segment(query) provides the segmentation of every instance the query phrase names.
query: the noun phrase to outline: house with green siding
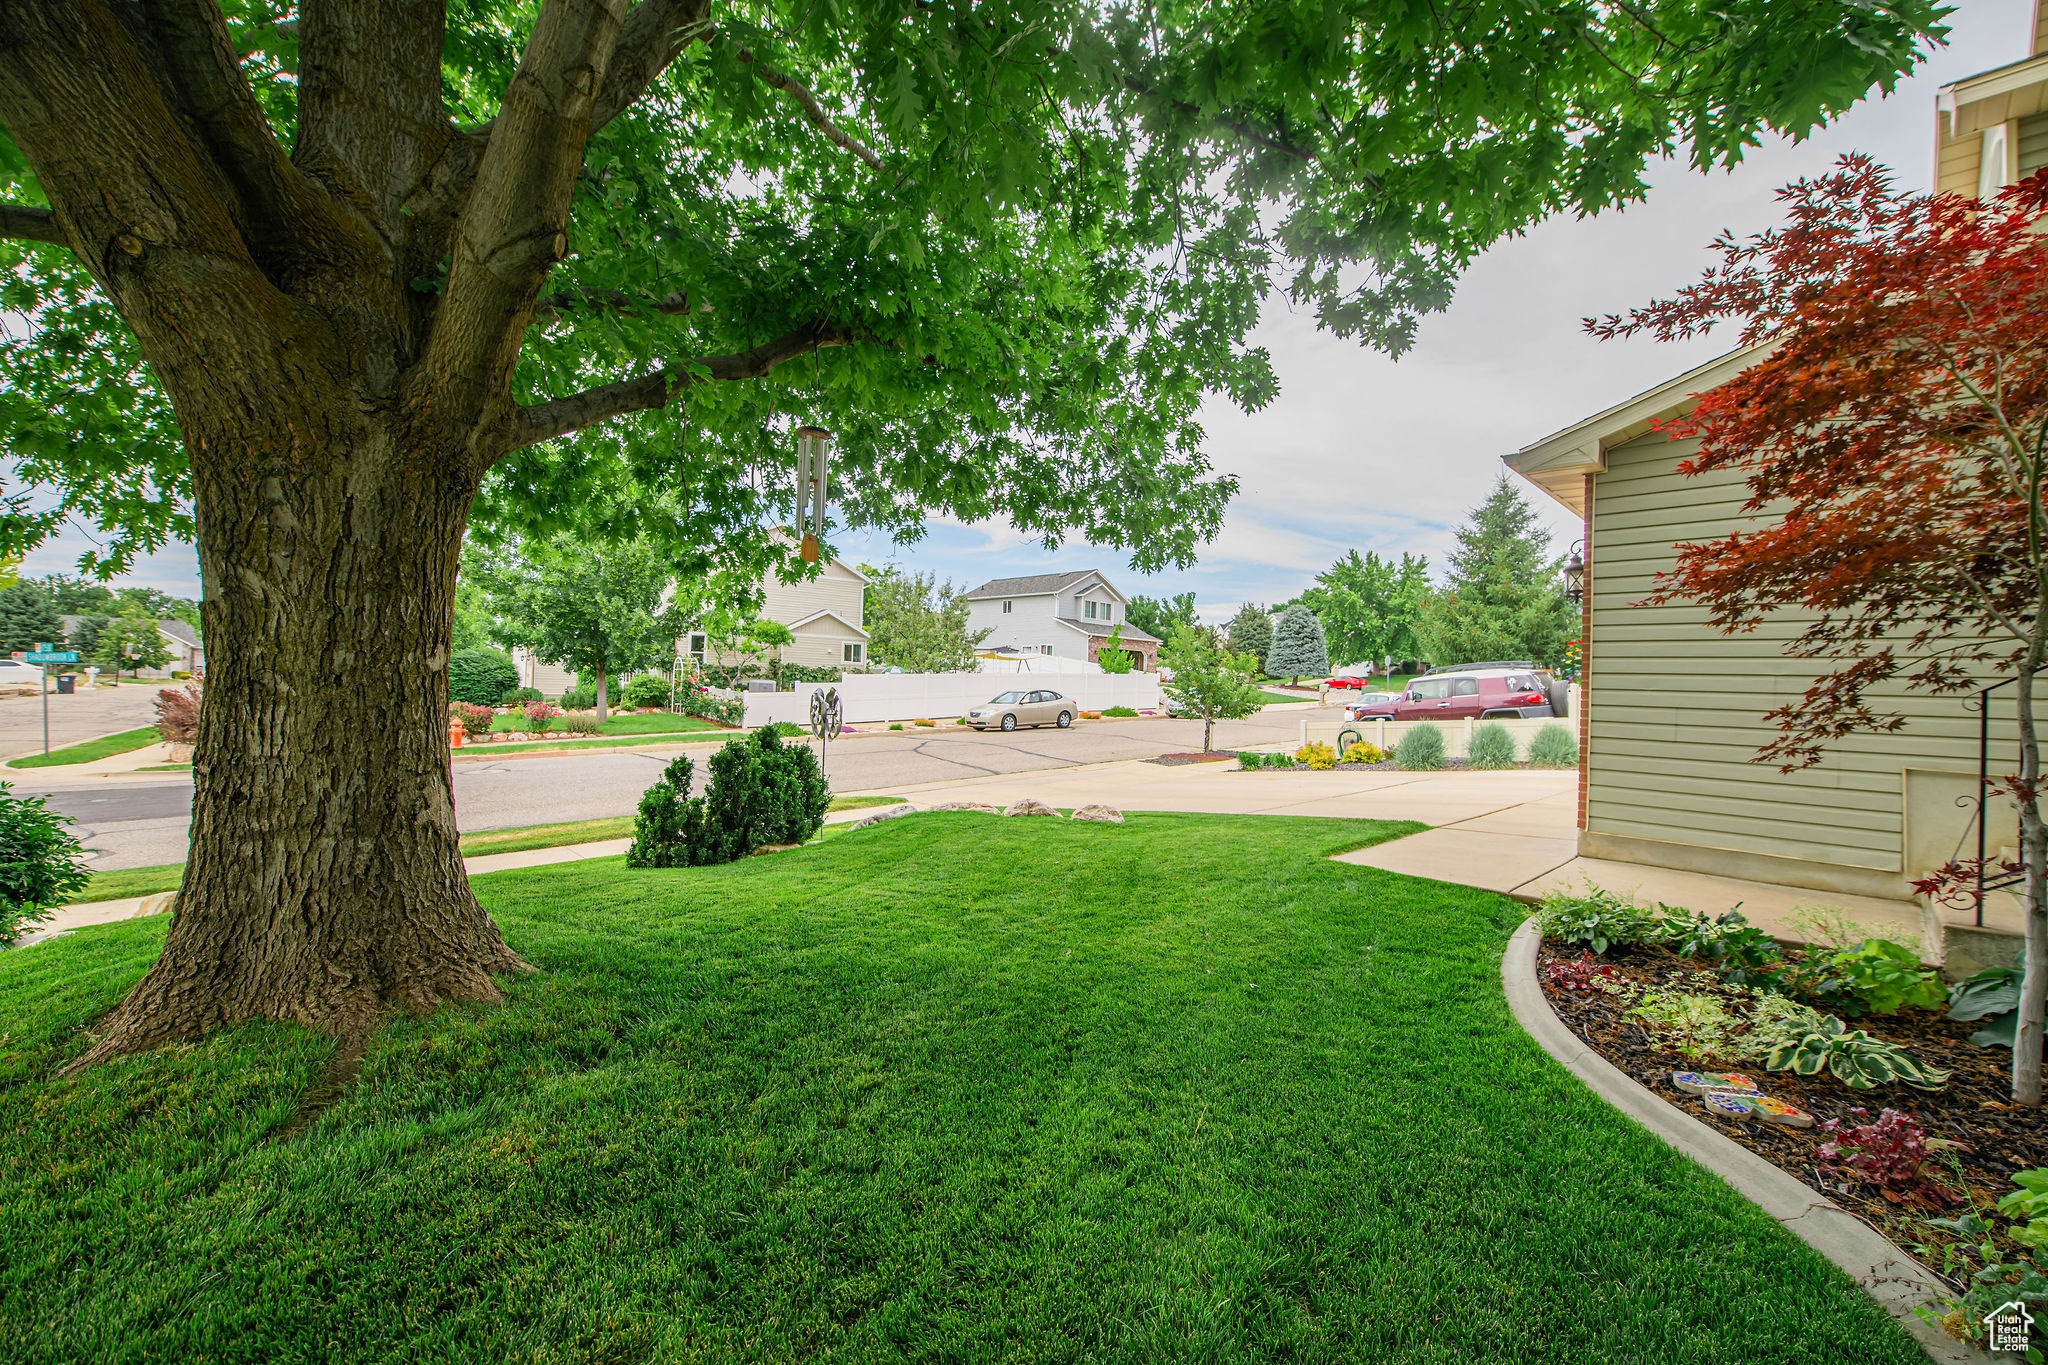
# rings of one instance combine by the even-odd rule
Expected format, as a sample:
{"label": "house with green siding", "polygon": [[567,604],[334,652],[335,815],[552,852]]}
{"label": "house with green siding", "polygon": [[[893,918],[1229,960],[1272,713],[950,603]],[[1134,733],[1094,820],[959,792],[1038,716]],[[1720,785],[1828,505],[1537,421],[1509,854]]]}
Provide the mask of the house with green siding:
{"label": "house with green siding", "polygon": [[[1688,412],[1697,395],[1731,378],[1760,354],[1755,348],[1726,355],[1525,447],[1504,462],[1583,520],[1585,575],[1578,843],[1581,856],[1744,878],[1830,893],[1912,901],[1911,880],[1976,850],[1981,743],[1992,779],[2016,769],[2017,737],[2010,688],[1992,694],[1987,716],[1979,716],[1976,697],[1931,697],[1898,687],[1877,694],[1878,704],[1906,721],[1897,732],[1854,736],[1833,744],[1821,765],[1787,774],[1755,759],[1777,732],[1765,714],[1806,692],[1821,664],[1787,653],[1805,621],[1786,612],[1750,633],[1727,636],[1710,627],[1702,606],[1644,606],[1661,572],[1675,567],[1678,544],[1721,538],[1748,525],[1746,486],[1735,472],[1686,477],[1677,470],[1698,443],[1673,440],[1655,425]],[[2037,21],[2034,57],[1944,88],[1938,105],[1937,185],[1960,193],[1987,194],[2048,164],[2048,22]],[[1993,856],[2017,843],[2016,814],[1994,795],[1985,810],[1985,848]],[[1985,922],[1993,928],[2018,928],[2018,909],[2007,895],[1987,897]],[[1927,912],[1952,927],[1974,920],[1974,913]]]}

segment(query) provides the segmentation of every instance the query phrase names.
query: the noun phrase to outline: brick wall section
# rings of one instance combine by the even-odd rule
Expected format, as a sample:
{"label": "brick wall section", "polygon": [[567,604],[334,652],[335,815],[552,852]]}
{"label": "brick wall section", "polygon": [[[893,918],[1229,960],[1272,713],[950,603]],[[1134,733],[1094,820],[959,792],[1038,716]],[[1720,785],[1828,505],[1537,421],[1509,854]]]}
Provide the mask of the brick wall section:
{"label": "brick wall section", "polygon": [[1583,586],[1580,655],[1578,729],[1579,751],[1577,811],[1577,827],[1582,831],[1587,828],[1589,745],[1590,739],[1589,711],[1593,611],[1593,546],[1594,474],[1584,474],[1584,514],[1583,527],[1585,572]]}

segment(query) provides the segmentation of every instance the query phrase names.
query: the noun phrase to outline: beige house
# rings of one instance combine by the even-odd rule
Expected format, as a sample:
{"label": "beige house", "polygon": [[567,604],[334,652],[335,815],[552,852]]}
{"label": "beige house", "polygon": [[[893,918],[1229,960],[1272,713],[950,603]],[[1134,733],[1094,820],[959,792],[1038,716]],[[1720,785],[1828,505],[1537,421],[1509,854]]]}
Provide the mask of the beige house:
{"label": "beige house", "polygon": [[[1910,882],[1956,857],[1975,856],[1981,739],[1992,778],[2013,771],[2017,742],[2010,688],[1994,693],[1982,731],[1975,697],[1933,697],[1896,687],[1878,696],[1907,722],[1898,733],[1857,735],[1831,745],[1822,765],[1790,774],[1750,760],[1776,733],[1764,713],[1804,694],[1820,665],[1785,653],[1803,621],[1785,613],[1751,633],[1728,636],[1711,629],[1700,606],[1641,606],[1661,571],[1675,567],[1678,543],[1712,540],[1744,527],[1746,488],[1737,474],[1682,477],[1675,467],[1698,447],[1654,432],[1651,423],[1685,414],[1699,394],[1731,378],[1759,353],[1751,349],[1722,357],[1507,456],[1504,463],[1584,520],[1585,579],[1578,842],[1581,855],[1911,902]],[[1939,104],[1939,175],[1943,189],[1987,193],[2048,163],[2048,29],[2037,23],[2036,57],[1945,88]],[[1986,850],[1994,856],[2017,842],[2011,805],[1992,797],[1986,815]],[[1987,923],[2012,922],[2009,900],[1988,898]]]}
{"label": "beige house", "polygon": [[[864,626],[864,602],[867,577],[834,556],[814,579],[783,583],[772,571],[763,581],[760,617],[786,625],[795,639],[780,651],[783,662],[821,668],[866,668],[869,636]],[[695,630],[678,643],[682,654],[700,663],[733,664],[741,656],[718,649],[707,631]]]}

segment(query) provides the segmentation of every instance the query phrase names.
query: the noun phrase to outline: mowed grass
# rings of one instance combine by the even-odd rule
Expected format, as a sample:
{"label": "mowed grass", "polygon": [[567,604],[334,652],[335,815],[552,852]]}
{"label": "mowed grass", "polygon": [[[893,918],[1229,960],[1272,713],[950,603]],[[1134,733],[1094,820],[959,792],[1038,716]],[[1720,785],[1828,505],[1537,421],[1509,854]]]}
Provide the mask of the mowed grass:
{"label": "mowed grass", "polygon": [[477,891],[536,972],[506,980],[507,1002],[393,1021],[376,1036],[353,1087],[307,1132],[275,1137],[323,1071],[329,1044],[290,1025],[252,1025],[57,1081],[86,1024],[131,986],[160,944],[162,921],[122,921],[0,956],[0,1319],[11,1360],[844,1361],[1909,1362],[1918,1352],[1860,1291],[1763,1214],[1607,1107],[1542,1054],[1512,1022],[1497,979],[1504,940],[1525,911],[1506,899],[1326,860],[1412,826],[1309,819],[1134,814],[1124,826],[924,814],[726,868],[635,872],[610,859],[478,878]]}
{"label": "mowed grass", "polygon": [[147,726],[55,749],[46,755],[39,752],[13,759],[6,765],[19,769],[25,769],[76,764],[134,751],[159,742],[161,737],[155,726]]}
{"label": "mowed grass", "polygon": [[[624,816],[471,832],[460,835],[461,851],[466,855],[515,852],[632,837],[635,817]],[[183,876],[183,862],[93,873],[86,886],[60,903],[75,904],[148,895],[177,889]],[[885,796],[840,796],[832,798],[827,813],[904,803],[905,798]]]}

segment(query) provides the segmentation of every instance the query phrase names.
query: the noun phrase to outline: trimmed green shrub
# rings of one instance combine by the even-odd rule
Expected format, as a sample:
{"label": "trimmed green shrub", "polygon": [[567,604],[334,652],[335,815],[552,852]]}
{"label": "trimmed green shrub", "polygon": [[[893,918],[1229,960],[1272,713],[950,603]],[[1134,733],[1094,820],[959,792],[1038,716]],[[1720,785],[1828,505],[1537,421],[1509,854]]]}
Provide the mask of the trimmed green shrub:
{"label": "trimmed green shrub", "polygon": [[688,795],[694,767],[686,756],[677,758],[641,799],[626,863],[632,867],[704,866],[734,861],[765,845],[804,843],[819,831],[831,796],[808,746],[784,746],[772,726],[727,743],[708,760],[709,779],[703,796]]}
{"label": "trimmed green shrub", "polygon": [[1237,756],[1239,767],[1243,771],[1258,770],[1264,766],[1264,754],[1250,751],[1240,751]]}
{"label": "trimmed green shrub", "polygon": [[1532,766],[1559,769],[1576,767],[1578,762],[1578,745],[1576,737],[1568,726],[1554,722],[1540,728],[1531,741],[1528,760]]}
{"label": "trimmed green shrub", "polygon": [[545,701],[544,694],[537,688],[515,686],[501,693],[498,699],[498,705],[509,707],[518,707],[530,702]]}
{"label": "trimmed green shrub", "polygon": [[1445,765],[1445,743],[1441,730],[1433,724],[1421,724],[1412,729],[1399,740],[1394,751],[1395,761],[1401,768],[1416,771],[1441,770]]}
{"label": "trimmed green shrub", "polygon": [[1101,714],[1105,717],[1124,718],[1134,718],[1139,714],[1135,709],[1125,706],[1113,706],[1104,709]]}
{"label": "trimmed green shrub", "polygon": [[518,685],[518,671],[508,656],[496,650],[479,649],[456,652],[449,660],[449,695],[452,700],[487,706],[498,705],[504,693]]}
{"label": "trimmed green shrub", "polygon": [[11,795],[9,784],[0,783],[0,947],[11,946],[35,923],[47,918],[52,907],[64,903],[90,880],[79,841],[65,827],[70,819],[46,808],[44,797],[17,798]]}
{"label": "trimmed green shrub", "polygon": [[643,675],[630,679],[623,691],[623,701],[629,708],[661,708],[670,705],[671,687],[668,679],[655,675]]}
{"label": "trimmed green shrub", "polygon": [[596,691],[594,683],[584,683],[579,680],[575,686],[564,692],[559,700],[559,704],[566,710],[592,710],[596,704]]}
{"label": "trimmed green shrub", "polygon": [[1517,748],[1513,735],[1500,722],[1481,724],[1475,729],[1468,748],[1468,762],[1476,769],[1510,769],[1516,764]]}

